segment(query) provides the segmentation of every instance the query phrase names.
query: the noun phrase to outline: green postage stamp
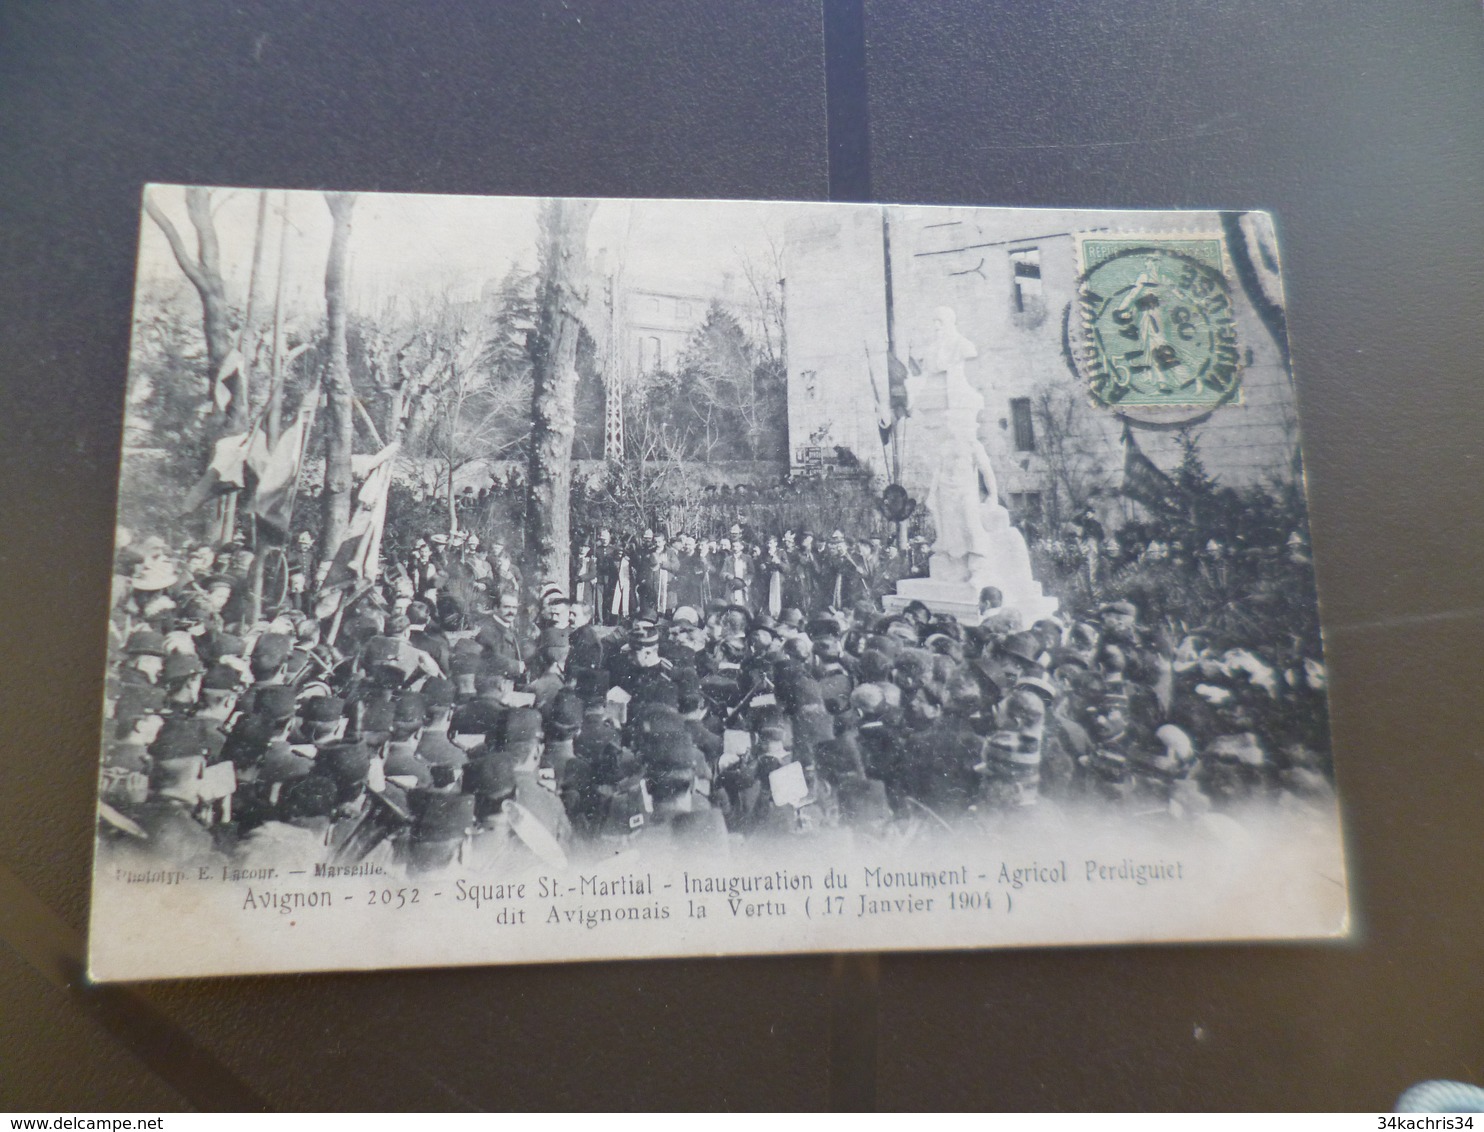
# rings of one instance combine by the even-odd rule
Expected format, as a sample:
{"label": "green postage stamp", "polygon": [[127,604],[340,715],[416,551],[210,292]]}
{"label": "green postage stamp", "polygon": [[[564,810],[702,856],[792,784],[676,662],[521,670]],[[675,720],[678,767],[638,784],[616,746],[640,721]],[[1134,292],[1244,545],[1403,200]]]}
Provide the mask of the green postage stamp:
{"label": "green postage stamp", "polygon": [[1079,307],[1082,365],[1095,400],[1112,409],[1206,410],[1240,397],[1241,371],[1236,316],[1229,290],[1220,237],[1183,239],[1085,238],[1079,242],[1082,272]]}

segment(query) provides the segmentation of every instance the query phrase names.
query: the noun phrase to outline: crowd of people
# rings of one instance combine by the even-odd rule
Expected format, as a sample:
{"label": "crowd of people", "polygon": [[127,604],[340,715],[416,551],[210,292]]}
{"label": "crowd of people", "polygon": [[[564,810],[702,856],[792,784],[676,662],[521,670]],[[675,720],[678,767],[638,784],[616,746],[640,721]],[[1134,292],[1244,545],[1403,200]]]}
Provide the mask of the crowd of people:
{"label": "crowd of people", "polygon": [[850,609],[863,600],[879,603],[904,578],[926,575],[929,556],[926,538],[917,535],[902,550],[891,540],[876,536],[849,538],[839,528],[816,541],[814,534],[787,529],[779,533],[763,533],[734,522],[726,532],[713,539],[682,532],[672,540],[662,531],[646,530],[630,539],[616,538],[608,528],[599,529],[594,540],[580,540],[573,560],[570,592],[576,602],[591,608],[600,624],[618,626],[645,609],[664,617],[685,606],[698,611],[717,604],[736,606],[776,619],[789,609],[811,614],[831,609]]}
{"label": "crowd of people", "polygon": [[1288,641],[1228,641],[1180,626],[1144,624],[1137,606],[1117,598],[1030,624],[986,587],[976,617],[937,615],[918,602],[887,613],[882,599],[898,578],[927,568],[926,546],[901,551],[873,540],[736,528],[720,540],[597,532],[575,545],[568,584],[527,585],[508,551],[463,533],[429,536],[389,555],[377,581],[312,593],[307,543],[288,583],[262,597],[261,569],[244,546],[168,546],[161,538],[121,538],[113,603],[100,813],[105,841],[183,865],[199,861],[427,871],[555,864],[635,849],[706,855],[758,840],[835,836],[891,840],[990,827],[1053,808],[1099,807],[1151,822],[1193,822],[1261,800],[1301,809],[1327,806],[1330,794],[1323,665]]}

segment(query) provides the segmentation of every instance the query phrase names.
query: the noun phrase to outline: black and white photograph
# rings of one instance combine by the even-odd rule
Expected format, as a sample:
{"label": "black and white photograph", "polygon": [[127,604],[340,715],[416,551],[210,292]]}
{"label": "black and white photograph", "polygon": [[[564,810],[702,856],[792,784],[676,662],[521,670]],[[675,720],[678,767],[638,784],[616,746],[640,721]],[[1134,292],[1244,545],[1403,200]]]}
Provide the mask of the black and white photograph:
{"label": "black and white photograph", "polygon": [[1282,275],[1272,219],[1264,212],[1123,212],[900,205],[408,195],[153,184],[143,190],[114,555],[89,952],[98,980],[698,955],[1346,937],[1349,906]]}

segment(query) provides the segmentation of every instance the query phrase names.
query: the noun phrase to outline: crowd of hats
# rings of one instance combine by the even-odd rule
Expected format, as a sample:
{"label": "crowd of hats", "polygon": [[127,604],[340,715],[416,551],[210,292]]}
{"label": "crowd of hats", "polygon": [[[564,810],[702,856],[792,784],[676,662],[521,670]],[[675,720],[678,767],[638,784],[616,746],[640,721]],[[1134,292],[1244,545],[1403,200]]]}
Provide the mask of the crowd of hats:
{"label": "crowd of hats", "polygon": [[233,617],[253,583],[250,554],[147,542],[121,555],[113,611],[101,807],[107,839],[185,861],[207,857],[353,864],[368,860],[417,872],[469,864],[482,856],[549,861],[659,844],[693,853],[724,852],[741,839],[831,836],[894,838],[969,824],[993,824],[1049,806],[1091,805],[1179,822],[1259,798],[1310,807],[1330,798],[1322,664],[1283,663],[1265,641],[1219,651],[1195,634],[1175,637],[1142,624],[1138,608],[1122,600],[1028,626],[988,594],[977,625],[935,614],[918,602],[891,616],[866,594],[842,610],[817,591],[810,610],[723,599],[655,604],[649,591],[623,623],[604,626],[555,582],[538,588],[529,605],[456,607],[443,600],[462,574],[443,547],[387,571],[390,581],[323,618],[309,599],[283,601],[251,621]]}

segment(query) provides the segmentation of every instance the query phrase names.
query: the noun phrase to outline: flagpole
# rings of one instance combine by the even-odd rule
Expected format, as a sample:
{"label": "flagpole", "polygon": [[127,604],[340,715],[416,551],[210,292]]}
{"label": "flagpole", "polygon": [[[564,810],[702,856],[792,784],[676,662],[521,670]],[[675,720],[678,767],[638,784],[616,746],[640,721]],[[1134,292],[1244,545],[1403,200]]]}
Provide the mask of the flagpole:
{"label": "flagpole", "polygon": [[[896,344],[889,211],[884,205],[881,212],[885,308],[888,355],[889,408],[892,416],[890,468],[892,482],[901,483],[906,418],[897,414],[896,406],[891,401],[890,385],[892,360],[896,358]],[[900,551],[908,547],[906,521],[897,521],[896,526],[896,542]]]}
{"label": "flagpole", "polygon": [[[308,400],[309,407],[304,429],[301,436],[297,464],[300,474],[302,474],[303,460],[308,448],[310,436],[312,432],[320,394],[323,369],[316,373],[314,385],[304,395]],[[299,476],[297,473],[289,490],[287,525],[291,531],[293,513],[297,498],[297,491],[299,483]]]}
{"label": "flagpole", "polygon": [[[878,431],[883,452],[883,459],[884,469],[890,477],[891,471],[890,452],[888,446],[888,437],[892,433],[883,429],[879,422],[889,417],[891,411],[888,403],[886,414],[883,414],[878,386],[874,377],[874,370],[870,360],[869,343],[863,343],[869,377],[877,409],[878,423]],[[890,426],[885,426],[886,430],[894,426],[895,422]]]}
{"label": "flagpole", "polygon": [[[299,412],[306,415],[305,425],[300,435],[294,461],[294,473],[288,489],[288,506],[285,521],[285,537],[292,531],[292,517],[302,465],[313,423],[320,387],[320,378],[317,374],[314,386],[306,392],[307,404],[302,399]],[[261,612],[266,549],[259,536],[256,508],[250,513],[252,524],[252,541],[254,556],[250,577],[251,598],[249,608],[250,620],[256,622]],[[269,403],[265,403],[258,422],[253,426],[254,433],[269,409]],[[275,382],[271,397],[281,396],[280,383]],[[269,447],[270,457],[274,449]]]}

